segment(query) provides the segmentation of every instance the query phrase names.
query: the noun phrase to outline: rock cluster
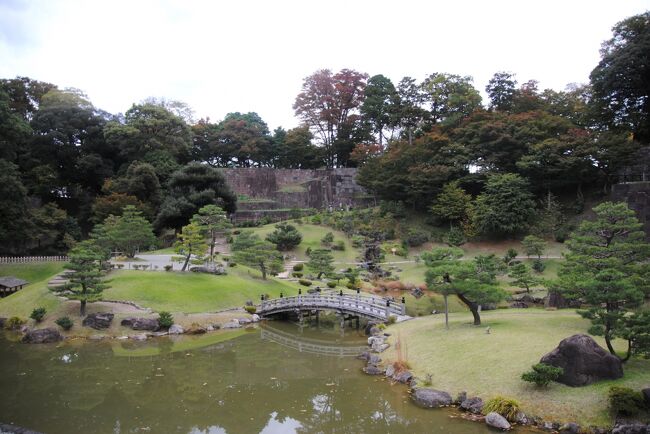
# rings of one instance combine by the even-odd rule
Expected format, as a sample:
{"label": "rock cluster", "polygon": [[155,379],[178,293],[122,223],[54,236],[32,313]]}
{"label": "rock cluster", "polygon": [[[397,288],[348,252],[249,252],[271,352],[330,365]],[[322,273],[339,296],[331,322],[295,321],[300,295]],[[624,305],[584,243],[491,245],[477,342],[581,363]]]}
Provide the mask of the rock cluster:
{"label": "rock cluster", "polygon": [[411,398],[418,406],[426,408],[436,408],[452,405],[452,397],[446,392],[428,388],[415,388],[411,394]]}
{"label": "rock cluster", "polygon": [[486,415],[485,419],[485,423],[489,426],[499,429],[504,430],[511,430],[511,424],[503,416],[495,412],[491,412]]}
{"label": "rock cluster", "polygon": [[157,331],[160,329],[160,325],[158,319],[152,318],[134,318],[130,317],[125,319],[121,321],[121,325],[132,328],[133,330],[146,331]]}
{"label": "rock cluster", "polygon": [[92,313],[94,314],[89,314],[83,319],[82,325],[98,330],[105,329],[109,328],[111,324],[115,314],[109,313]]}
{"label": "rock cluster", "polygon": [[22,337],[22,343],[38,344],[59,342],[59,341],[63,340],[63,336],[59,332],[59,331],[53,328],[44,328],[46,329],[30,330]]}

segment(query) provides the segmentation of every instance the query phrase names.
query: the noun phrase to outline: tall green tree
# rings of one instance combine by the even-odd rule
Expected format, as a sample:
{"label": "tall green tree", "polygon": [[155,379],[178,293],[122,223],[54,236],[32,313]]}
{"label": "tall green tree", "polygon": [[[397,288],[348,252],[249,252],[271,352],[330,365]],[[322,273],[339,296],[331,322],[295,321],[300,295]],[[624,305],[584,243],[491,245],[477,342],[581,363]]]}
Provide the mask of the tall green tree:
{"label": "tall green tree", "polygon": [[202,259],[204,257],[207,247],[204,231],[202,229],[195,221],[182,228],[181,232],[177,236],[178,240],[175,246],[175,252],[185,257],[185,260],[181,271],[185,271],[187,267],[193,255],[198,259]]}
{"label": "tall green tree", "polygon": [[320,279],[324,274],[328,274],[332,273],[335,269],[333,265],[333,257],[330,250],[326,249],[315,249],[310,252],[309,259],[307,266],[313,272],[317,273],[317,279]]}
{"label": "tall green tree", "polygon": [[535,213],[535,203],[529,189],[528,181],[515,174],[507,173],[505,174],[494,174],[489,177],[483,193],[477,197],[475,204],[474,224],[481,234],[494,234],[504,236],[513,235],[526,229]]}
{"label": "tall green tree", "polygon": [[395,109],[395,123],[403,130],[405,130],[409,145],[413,143],[415,133],[422,123],[428,116],[428,112],[422,107],[426,97],[419,84],[417,84],[416,80],[410,77],[404,77],[398,84],[397,88],[398,98],[397,106]]}
{"label": "tall green tree", "polygon": [[202,207],[211,204],[221,206],[226,212],[231,213],[236,210],[236,197],[226,181],[224,176],[218,169],[199,163],[189,163],[174,173],[167,184],[167,192],[155,221],[156,228],[160,229],[166,227],[178,229],[188,223],[192,217]]}
{"label": "tall green tree", "polygon": [[494,110],[506,112],[512,110],[513,102],[516,92],[516,87],[517,83],[514,74],[501,71],[495,73],[488,83],[485,89],[490,100],[490,108]]}
{"label": "tall green tree", "polygon": [[514,280],[511,282],[518,287],[526,290],[526,292],[530,292],[530,286],[543,282],[534,276],[529,266],[522,262],[519,263],[511,266],[509,269],[508,277]]}
{"label": "tall green tree", "polygon": [[134,206],[129,205],[124,208],[122,215],[118,217],[105,220],[104,224],[105,232],[113,247],[117,249],[132,258],[142,248],[148,248],[154,244],[156,240],[151,223],[143,217],[141,212],[137,210]]}
{"label": "tall green tree", "polygon": [[394,123],[398,100],[398,96],[397,91],[391,80],[380,74],[369,78],[365,89],[363,102],[360,108],[361,113],[365,120],[371,124],[373,131],[377,136],[379,146],[382,147],[384,140],[384,129],[390,126]]}
{"label": "tall green tree", "polygon": [[198,225],[203,234],[208,240],[210,249],[209,254],[210,261],[214,262],[214,252],[217,238],[219,234],[223,233],[233,226],[228,219],[227,215],[223,209],[215,205],[207,205],[199,209],[198,213],[192,217],[192,222]]}
{"label": "tall green tree", "polygon": [[472,85],[473,79],[469,76],[462,77],[454,74],[440,73],[433,73],[423,81],[421,85],[423,90],[426,95],[426,100],[430,107],[430,118],[434,123],[441,122],[447,125],[456,125],[462,119],[481,107],[481,97],[479,91]]}
{"label": "tall green tree", "polygon": [[[650,246],[645,240],[645,235],[635,213],[624,203],[605,202],[594,208],[595,219],[583,221],[578,228],[571,236],[567,244],[569,249],[565,262],[558,273],[559,279],[556,285],[567,296],[584,300],[590,307],[578,312],[593,323],[589,333],[604,337],[608,349],[613,355],[617,355],[611,342],[617,337],[624,335],[626,327],[625,322],[630,310],[639,306],[650,291],[650,269],[647,261],[650,256]],[[630,340],[627,354],[620,359],[626,361],[633,355],[633,348]]]}
{"label": "tall green tree", "polygon": [[478,256],[472,260],[461,260],[464,252],[458,248],[435,248],[421,256],[428,268],[426,275],[426,282],[429,289],[440,293],[444,296],[456,295],[461,302],[467,306],[474,318],[474,325],[481,325],[479,306],[490,303],[495,303],[505,298],[506,294],[504,290],[499,287],[496,276],[500,266],[494,255],[484,256]]}
{"label": "tall green tree", "polygon": [[250,232],[246,231],[239,234],[234,241],[232,246],[233,256],[236,261],[245,265],[258,268],[262,274],[262,279],[265,280],[269,271],[277,270],[281,265],[282,261],[280,253],[276,250],[274,245],[266,241],[264,241],[257,235]]}
{"label": "tall green tree", "polygon": [[453,227],[453,223],[457,223],[465,221],[471,217],[472,211],[472,199],[471,195],[465,192],[459,185],[456,180],[444,185],[441,192],[436,198],[430,209],[433,215],[438,219],[449,222],[451,227]]}
{"label": "tall green tree", "polygon": [[650,51],[650,12],[646,12],[630,17],[616,24],[612,30],[614,36],[603,43],[601,50],[601,60],[591,73],[590,78],[593,90],[594,103],[599,112],[600,118],[609,126],[633,132],[636,139],[646,144],[650,142],[650,73],[650,63],[647,56]]}
{"label": "tall green tree", "polygon": [[65,292],[68,299],[80,301],[80,316],[85,316],[86,310],[86,304],[98,301],[102,299],[102,291],[109,287],[102,281],[101,262],[106,259],[107,255],[105,250],[95,244],[93,240],[88,240],[80,243],[69,252],[69,262],[65,267],[75,272],[71,275],[69,284],[55,288],[50,289],[55,292]]}

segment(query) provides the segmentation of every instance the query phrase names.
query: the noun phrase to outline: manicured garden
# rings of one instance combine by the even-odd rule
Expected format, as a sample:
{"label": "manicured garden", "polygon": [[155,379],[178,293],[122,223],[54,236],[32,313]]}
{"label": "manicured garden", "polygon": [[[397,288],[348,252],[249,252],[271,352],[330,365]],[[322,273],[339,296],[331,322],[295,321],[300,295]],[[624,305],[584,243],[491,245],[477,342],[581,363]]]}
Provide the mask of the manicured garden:
{"label": "manicured garden", "polygon": [[[485,399],[500,395],[514,398],[521,402],[523,412],[554,421],[577,422],[583,426],[595,425],[604,426],[612,423],[607,401],[607,391],[612,385],[624,386],[639,390],[650,385],[650,360],[634,358],[625,364],[625,377],[619,380],[599,382],[585,387],[571,387],[552,382],[548,388],[540,389],[521,380],[521,374],[526,371],[544,355],[554,349],[562,339],[577,333],[587,333],[589,321],[581,318],[573,310],[547,311],[539,309],[521,310],[497,310],[482,313],[483,327],[472,326],[471,316],[467,313],[451,313],[450,318],[450,330],[445,329],[443,315],[428,316],[390,326],[392,348],[382,355],[383,360],[397,360],[395,344],[399,339],[403,355],[416,376],[422,379],[428,374],[432,374],[432,388],[449,391],[453,395],[466,390],[469,396],[479,396]],[[605,341],[595,336],[596,341],[603,347]],[[624,341],[614,342],[623,346]],[[488,326],[491,333],[485,333]]]}

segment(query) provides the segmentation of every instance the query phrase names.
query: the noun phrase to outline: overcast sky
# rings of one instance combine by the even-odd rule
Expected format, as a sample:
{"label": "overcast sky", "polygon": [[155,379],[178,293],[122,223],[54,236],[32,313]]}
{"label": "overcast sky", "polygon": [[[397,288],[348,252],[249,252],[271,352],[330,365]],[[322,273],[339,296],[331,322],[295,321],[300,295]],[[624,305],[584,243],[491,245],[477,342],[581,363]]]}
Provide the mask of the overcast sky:
{"label": "overcast sky", "polygon": [[623,18],[650,10],[650,0],[547,0],[541,1],[453,0],[443,1],[423,0],[328,0],[175,1],[115,0],[106,1],[44,0],[40,1],[0,0],[0,78],[23,76],[85,91],[95,106],[113,113],[124,112],[133,104],[151,96],[180,100],[194,108],[196,118],[209,117],[216,122],[229,112],[257,111],[272,129],[278,126],[289,128],[298,125],[291,107],[304,78],[320,68],[338,69],[349,68],[370,74],[384,74],[396,83],[406,74],[420,80],[435,71],[474,76],[476,88],[483,90],[492,73],[502,70],[516,73],[519,83],[536,78],[542,88],[564,89],[567,83],[588,81],[588,75],[599,60],[599,45],[611,36],[611,27]]}

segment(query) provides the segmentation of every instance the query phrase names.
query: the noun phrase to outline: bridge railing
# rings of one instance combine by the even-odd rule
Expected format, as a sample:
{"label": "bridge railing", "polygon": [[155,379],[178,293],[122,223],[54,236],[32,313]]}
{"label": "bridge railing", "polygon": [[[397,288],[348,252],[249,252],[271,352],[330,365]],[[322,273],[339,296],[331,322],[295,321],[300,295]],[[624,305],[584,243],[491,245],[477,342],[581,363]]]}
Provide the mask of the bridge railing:
{"label": "bridge railing", "polygon": [[392,315],[398,316],[405,315],[405,307],[404,303],[388,301],[378,297],[345,294],[343,295],[328,293],[323,294],[310,294],[279,298],[262,301],[257,312],[262,314],[288,310],[295,308],[298,309],[316,309],[339,310],[350,311],[364,315],[386,319]]}

